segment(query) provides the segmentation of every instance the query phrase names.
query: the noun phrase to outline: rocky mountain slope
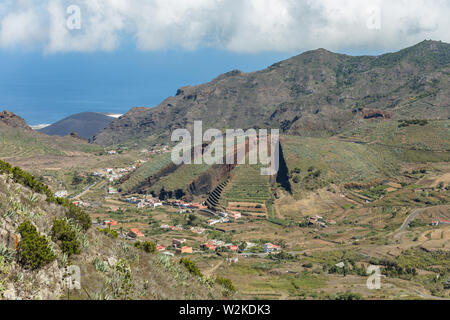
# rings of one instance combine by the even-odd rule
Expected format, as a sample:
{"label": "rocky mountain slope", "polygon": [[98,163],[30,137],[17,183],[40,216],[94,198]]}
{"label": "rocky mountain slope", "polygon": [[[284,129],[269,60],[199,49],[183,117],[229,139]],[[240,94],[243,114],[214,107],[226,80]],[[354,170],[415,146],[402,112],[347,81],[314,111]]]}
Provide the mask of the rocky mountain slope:
{"label": "rocky mountain slope", "polygon": [[[18,168],[13,168],[7,163],[0,160],[0,300],[69,299],[216,299],[221,297],[220,288],[211,280],[202,276],[193,275],[180,263],[146,249],[134,246],[132,242],[117,239],[117,233],[93,229],[88,215],[65,199],[55,198],[50,190],[32,176]],[[79,269],[79,277],[72,278],[72,271]],[[79,281],[80,287],[75,283],[68,284],[68,279]]]}
{"label": "rocky mountain slope", "polygon": [[111,123],[93,138],[93,142],[104,145],[146,139],[150,137],[162,139],[170,137],[170,133],[177,128],[191,128],[194,120],[203,120],[204,126],[221,129],[230,128],[279,128],[286,134],[309,136],[328,136],[356,127],[371,119],[447,119],[450,115],[450,77],[450,44],[433,41],[425,41],[401,51],[377,56],[351,56],[333,53],[323,49],[307,52],[275,64],[261,71],[249,73],[234,71],[224,74],[205,84],[180,88],[174,96],[168,98],[154,108],[135,108]]}
{"label": "rocky mountain slope", "polygon": [[85,139],[88,139],[92,137],[114,120],[114,118],[101,113],[91,112],[85,112],[72,115],[57,122],[49,126],[39,130],[41,132],[51,136],[65,136],[75,132],[81,137]]}

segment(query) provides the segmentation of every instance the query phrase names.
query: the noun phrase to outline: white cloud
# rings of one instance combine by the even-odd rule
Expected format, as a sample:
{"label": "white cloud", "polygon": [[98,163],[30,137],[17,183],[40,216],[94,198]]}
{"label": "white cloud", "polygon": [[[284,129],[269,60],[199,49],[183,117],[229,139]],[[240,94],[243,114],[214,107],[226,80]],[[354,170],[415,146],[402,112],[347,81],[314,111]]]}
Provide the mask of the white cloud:
{"label": "white cloud", "polygon": [[[0,47],[11,47],[38,44],[48,52],[115,50],[127,37],[132,39],[140,50],[159,50],[174,47],[192,50],[202,47],[213,47],[238,52],[283,51],[299,51],[321,47],[333,50],[363,49],[368,50],[398,49],[429,38],[450,42],[450,2],[446,0],[372,0],[368,1],[352,0],[69,0],[47,0],[43,1],[21,0],[14,1],[6,0],[0,4]],[[69,5],[77,5],[81,8],[82,30],[69,30],[66,26],[68,15],[66,10]],[[379,28],[369,28],[378,19],[370,8],[380,8]]]}

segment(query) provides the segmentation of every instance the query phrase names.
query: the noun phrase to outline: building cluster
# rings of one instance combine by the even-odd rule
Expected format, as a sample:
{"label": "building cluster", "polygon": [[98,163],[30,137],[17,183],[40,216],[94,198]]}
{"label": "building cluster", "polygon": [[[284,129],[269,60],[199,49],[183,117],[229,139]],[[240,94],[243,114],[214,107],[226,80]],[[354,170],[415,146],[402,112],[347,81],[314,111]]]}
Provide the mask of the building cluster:
{"label": "building cluster", "polygon": [[187,202],[180,200],[176,200],[170,199],[166,201],[167,204],[172,206],[182,208],[182,210],[191,209],[199,209],[197,210],[207,209],[207,206],[202,205],[204,204]]}
{"label": "building cluster", "polygon": [[218,248],[222,248],[222,247],[226,248],[230,251],[232,252],[236,252],[239,250],[239,246],[231,243],[225,243],[224,241],[218,240],[216,240],[212,239],[214,240],[210,240],[207,242],[202,244],[201,247],[208,250],[213,251],[214,251]]}
{"label": "building cluster", "polygon": [[233,211],[228,213],[226,212],[221,212],[218,214],[220,218],[218,219],[210,219],[206,222],[211,226],[220,223],[226,223],[231,222],[231,219],[236,220],[241,218],[242,216],[240,212],[233,212]]}
{"label": "building cluster", "polygon": [[87,202],[79,200],[77,200],[72,202],[74,205],[78,207],[87,208],[91,207],[91,204]]}
{"label": "building cluster", "polygon": [[189,246],[183,245],[186,243],[186,239],[173,239],[172,241],[172,245],[175,249],[176,251],[174,252],[178,255],[183,254],[189,254],[193,253],[193,248]]}
{"label": "building cluster", "polygon": [[159,146],[155,146],[151,147],[148,149],[143,149],[140,151],[141,153],[150,155],[161,154],[171,152],[171,149],[166,145],[163,145]]}
{"label": "building cluster", "polygon": [[119,179],[125,175],[129,173],[134,172],[141,164],[147,162],[144,160],[136,160],[135,162],[124,168],[103,168],[93,173],[94,176],[105,178],[109,180],[111,182],[113,182]]}
{"label": "building cluster", "polygon": [[163,205],[163,203],[158,200],[155,199],[151,196],[145,196],[141,198],[135,197],[130,197],[125,199],[125,201],[131,204],[135,204],[138,209],[147,208],[145,207],[155,208]]}
{"label": "building cluster", "polygon": [[436,221],[432,221],[432,226],[447,225],[449,225],[450,224],[450,220],[434,220]]}
{"label": "building cluster", "polygon": [[205,231],[205,229],[201,227],[192,227],[191,226],[190,231],[197,234],[203,234]]}
{"label": "building cluster", "polygon": [[318,227],[326,228],[327,226],[327,225],[322,216],[316,215],[311,217],[308,220],[308,224],[309,226]]}
{"label": "building cluster", "polygon": [[60,190],[55,193],[55,197],[60,198],[66,198],[68,195],[68,191],[66,190]]}
{"label": "building cluster", "polygon": [[135,239],[139,237],[145,237],[145,235],[137,228],[131,228],[129,234],[128,232],[128,236]]}
{"label": "building cluster", "polygon": [[180,225],[176,226],[170,226],[166,224],[164,224],[159,227],[162,229],[163,229],[175,231],[179,231],[183,230],[183,226]]}

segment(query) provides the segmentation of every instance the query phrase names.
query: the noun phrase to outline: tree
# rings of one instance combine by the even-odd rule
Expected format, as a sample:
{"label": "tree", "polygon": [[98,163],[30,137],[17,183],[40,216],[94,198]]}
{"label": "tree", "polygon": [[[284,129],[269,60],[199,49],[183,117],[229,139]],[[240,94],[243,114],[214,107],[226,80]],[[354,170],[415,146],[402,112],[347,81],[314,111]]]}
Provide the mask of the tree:
{"label": "tree", "polygon": [[25,221],[19,225],[17,232],[21,234],[22,239],[19,243],[18,249],[19,257],[19,261],[24,267],[32,269],[38,269],[47,264],[51,262],[55,259],[55,255],[51,249],[49,245],[49,241],[45,236],[41,236],[38,232],[36,228],[30,221]]}
{"label": "tree", "polygon": [[82,183],[83,182],[83,178],[77,173],[79,172],[75,172],[73,177],[72,180],[72,185],[78,185]]}
{"label": "tree", "polygon": [[79,254],[81,251],[80,247],[80,243],[77,238],[77,234],[75,229],[65,220],[61,218],[62,219],[55,218],[53,223],[52,230],[52,237],[53,241],[61,241],[60,245],[63,252],[69,256],[73,254]]}

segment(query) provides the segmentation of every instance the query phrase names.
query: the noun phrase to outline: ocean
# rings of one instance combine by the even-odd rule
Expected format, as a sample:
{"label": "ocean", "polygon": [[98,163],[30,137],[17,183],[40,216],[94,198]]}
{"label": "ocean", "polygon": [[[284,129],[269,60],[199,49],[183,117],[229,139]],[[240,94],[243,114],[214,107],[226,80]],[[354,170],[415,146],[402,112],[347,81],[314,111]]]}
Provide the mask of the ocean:
{"label": "ocean", "polygon": [[291,54],[269,54],[245,55],[213,50],[200,50],[193,52],[174,50],[163,52],[142,52],[122,49],[113,52],[79,53],[70,53],[47,55],[33,51],[0,51],[0,110],[9,110],[24,118],[30,125],[49,124],[76,113],[83,112],[103,112],[121,114],[126,113],[130,108],[138,106],[153,107],[174,94],[181,86],[200,84],[211,80],[222,73],[237,69],[247,72],[262,69],[280,60],[288,58]]}

